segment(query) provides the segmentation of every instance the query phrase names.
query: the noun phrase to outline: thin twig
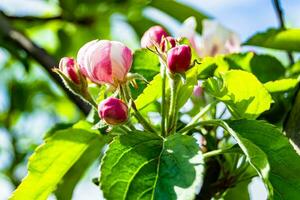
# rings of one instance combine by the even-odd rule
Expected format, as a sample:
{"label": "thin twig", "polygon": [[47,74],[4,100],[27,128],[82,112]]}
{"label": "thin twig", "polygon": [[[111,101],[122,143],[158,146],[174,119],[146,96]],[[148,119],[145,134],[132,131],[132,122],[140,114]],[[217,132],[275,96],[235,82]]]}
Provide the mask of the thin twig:
{"label": "thin twig", "polygon": [[54,66],[57,65],[57,61],[52,57],[43,49],[38,46],[34,43],[22,33],[12,28],[9,23],[7,19],[4,15],[0,13],[0,37],[3,37],[4,41],[7,40],[11,42],[15,45],[15,48],[19,48],[23,50],[42,66],[54,80],[65,92],[71,101],[76,104],[79,109],[86,115],[88,115],[89,111],[90,111],[91,107],[77,96],[75,95],[65,87],[60,77],[54,72],[53,71]]}
{"label": "thin twig", "polygon": [[95,19],[91,17],[73,18],[67,18],[62,15],[52,16],[47,17],[29,16],[17,16],[5,15],[8,20],[12,21],[16,21],[29,22],[29,23],[34,22],[41,22],[43,23],[56,20],[60,20],[74,23],[80,25],[84,26],[88,26],[92,25],[95,21]]}
{"label": "thin twig", "polygon": [[[286,28],[283,15],[283,11],[280,4],[279,0],[272,0],[273,2],[274,8],[279,22],[280,28],[285,30]],[[290,65],[293,65],[295,63],[294,60],[293,56],[291,52],[287,52],[287,55],[289,59],[290,63]]]}

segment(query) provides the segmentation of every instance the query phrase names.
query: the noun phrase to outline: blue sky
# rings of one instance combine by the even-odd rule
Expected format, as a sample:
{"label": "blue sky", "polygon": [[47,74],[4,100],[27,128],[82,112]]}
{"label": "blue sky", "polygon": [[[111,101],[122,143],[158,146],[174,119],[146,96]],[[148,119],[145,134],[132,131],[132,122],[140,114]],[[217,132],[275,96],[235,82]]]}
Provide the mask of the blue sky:
{"label": "blue sky", "polygon": [[[222,24],[238,33],[244,41],[246,39],[258,31],[263,31],[270,27],[278,27],[278,22],[273,7],[272,0],[180,0],[180,2],[184,2],[200,10],[202,10],[209,15],[215,18],[222,23]],[[282,6],[285,12],[285,16],[286,22],[288,27],[300,27],[300,4],[299,0],[282,0]]]}

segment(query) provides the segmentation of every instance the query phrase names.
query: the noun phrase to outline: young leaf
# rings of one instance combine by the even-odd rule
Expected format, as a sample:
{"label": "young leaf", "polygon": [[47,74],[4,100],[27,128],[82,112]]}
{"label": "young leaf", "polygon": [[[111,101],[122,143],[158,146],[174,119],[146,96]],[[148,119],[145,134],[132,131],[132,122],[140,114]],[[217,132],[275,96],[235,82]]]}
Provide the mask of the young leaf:
{"label": "young leaf", "polygon": [[105,140],[101,141],[102,140],[95,139],[95,140],[91,142],[87,150],[81,155],[80,159],[76,161],[76,162],[68,171],[64,176],[58,185],[54,193],[55,193],[57,200],[71,200],[72,198],[73,192],[77,184],[87,171],[92,164],[98,159],[100,158],[101,150],[102,148],[105,144]]}
{"label": "young leaf", "polygon": [[291,66],[291,67],[287,69],[287,73],[289,77],[293,76],[297,77],[299,75],[300,71],[300,60],[298,61]]}
{"label": "young leaf", "polygon": [[143,93],[139,95],[135,102],[137,109],[142,109],[144,108],[151,103],[161,97],[161,91],[162,79],[160,74],[158,74],[158,76],[157,74],[145,89],[144,89]]}
{"label": "young leaf", "polygon": [[104,137],[95,132],[91,132],[81,127],[88,126],[83,124],[84,125],[77,125],[81,128],[77,128],[76,127],[63,130],[60,130],[46,138],[45,143],[39,146],[29,160],[28,169],[28,173],[22,182],[14,192],[10,198],[10,200],[42,200],[47,198],[55,189],[59,182],[68,171],[92,144],[93,145],[97,144],[99,152],[103,145],[102,141]]}
{"label": "young leaf", "polygon": [[256,55],[252,52],[249,52],[245,53],[239,53],[229,54],[225,56],[224,55],[224,60],[227,62],[231,69],[242,69],[246,71],[251,72],[251,68],[250,63],[253,58]]}
{"label": "young leaf", "polygon": [[193,199],[195,195],[199,190],[202,184],[203,160],[199,151],[199,147],[193,137],[180,135],[173,135],[165,139],[153,134],[145,132],[134,132],[127,135],[123,135],[114,139],[102,160],[100,182],[100,186],[107,200],[122,199],[188,199]]}
{"label": "young leaf", "polygon": [[221,80],[210,78],[202,84],[207,92],[214,96],[225,103],[228,107],[234,117],[238,119],[243,118],[255,119],[257,117],[263,112],[269,109],[272,99],[269,93],[253,74],[244,71],[238,70],[230,70],[223,75]]}
{"label": "young leaf", "polygon": [[281,62],[276,58],[272,56],[268,55],[256,55],[251,59],[250,64],[251,72],[263,83],[270,81],[276,80],[284,76],[285,72],[285,69]]}
{"label": "young leaf", "polygon": [[300,51],[300,36],[299,38],[300,33],[300,29],[290,29],[284,30],[270,29],[265,32],[259,33],[258,33],[250,38],[249,40],[245,42],[245,45],[259,46],[262,47],[277,49],[291,51]]}
{"label": "young leaf", "polygon": [[248,180],[243,181],[239,183],[234,187],[229,189],[228,190],[223,198],[225,199],[223,200],[250,200],[250,197],[248,189],[248,185],[250,184],[251,180],[252,179],[248,179]]}
{"label": "young leaf", "polygon": [[300,80],[294,79],[281,79],[283,80],[271,81],[270,81],[264,84],[264,86],[270,93],[285,92],[294,89],[297,85],[299,81]]}
{"label": "young leaf", "polygon": [[[79,160],[76,161],[76,162],[68,171],[64,176],[58,185],[54,193],[57,199],[58,200],[70,200],[72,199],[73,191],[78,183],[82,177],[93,163],[98,159],[100,159],[100,157],[101,151],[103,146],[111,140],[111,135],[101,136],[101,140],[97,139],[93,140],[90,144],[89,146],[81,156]],[[76,124],[75,124],[73,128],[75,128],[87,130],[91,130],[91,125],[83,121]],[[94,132],[97,134],[97,131]]]}
{"label": "young leaf", "polygon": [[198,68],[198,79],[205,79],[213,76],[215,71],[217,68],[218,67],[216,63],[215,62],[214,58],[210,57],[206,57],[202,59],[200,64],[195,63]]}
{"label": "young leaf", "polygon": [[260,81],[264,83],[264,82],[276,80],[279,78],[283,77],[285,73],[285,69],[281,62],[276,58],[272,56],[268,55],[263,55],[255,54],[252,52],[245,53],[238,53],[225,55],[219,55],[215,57],[207,57],[201,60],[198,71],[199,71],[198,78],[202,79],[211,77],[213,74],[218,75],[219,73],[223,73],[231,69],[239,69],[253,73]]}
{"label": "young leaf", "polygon": [[178,108],[181,108],[191,96],[195,85],[197,84],[197,67],[194,67],[190,69],[186,72],[186,80],[185,84],[180,83],[179,94],[177,100],[177,104]]}
{"label": "young leaf", "polygon": [[152,80],[154,76],[160,72],[160,63],[157,55],[147,49],[139,49],[134,52],[134,56],[131,72],[142,74],[148,81]]}
{"label": "young leaf", "polygon": [[267,156],[256,144],[252,143],[252,141],[242,135],[238,134],[240,133],[231,128],[230,123],[229,126],[226,122],[222,121],[221,120],[220,124],[236,141],[244,153],[247,157],[248,160],[251,165],[256,171],[262,179],[265,185],[269,192],[269,197],[272,198],[273,194],[273,189],[271,184],[269,180],[269,175],[270,167]]}
{"label": "young leaf", "polygon": [[269,179],[274,189],[274,199],[286,200],[291,199],[297,199],[300,195],[300,178],[298,175],[300,172],[300,158],[299,156],[287,138],[283,134],[279,129],[272,125],[262,121],[248,120],[240,120],[236,121],[229,121],[228,124],[233,130],[243,137],[247,139],[259,147],[267,155],[270,166],[270,170]]}

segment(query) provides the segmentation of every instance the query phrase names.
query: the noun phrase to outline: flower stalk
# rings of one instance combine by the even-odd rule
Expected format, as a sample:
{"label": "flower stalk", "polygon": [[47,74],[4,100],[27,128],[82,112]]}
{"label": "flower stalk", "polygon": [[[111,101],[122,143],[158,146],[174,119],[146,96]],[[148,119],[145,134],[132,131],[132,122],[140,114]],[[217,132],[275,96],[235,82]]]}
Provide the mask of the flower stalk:
{"label": "flower stalk", "polygon": [[120,86],[120,93],[122,97],[125,101],[125,102],[129,103],[130,100],[131,102],[131,108],[133,109],[135,118],[141,123],[145,130],[155,133],[156,133],[156,131],[150,124],[142,115],[137,109],[133,99],[131,97],[130,92],[130,88],[125,84],[121,85]]}
{"label": "flower stalk", "polygon": [[176,131],[177,119],[177,112],[178,110],[177,105],[177,101],[178,91],[179,87],[178,87],[181,80],[180,75],[176,73],[174,74],[170,74],[169,80],[170,86],[170,104],[168,120],[168,133],[169,135],[174,133]]}
{"label": "flower stalk", "polygon": [[166,135],[166,104],[166,73],[166,68],[165,64],[161,61],[161,67],[162,83],[162,95],[161,112],[161,118],[162,116],[161,125],[161,133],[164,138]]}

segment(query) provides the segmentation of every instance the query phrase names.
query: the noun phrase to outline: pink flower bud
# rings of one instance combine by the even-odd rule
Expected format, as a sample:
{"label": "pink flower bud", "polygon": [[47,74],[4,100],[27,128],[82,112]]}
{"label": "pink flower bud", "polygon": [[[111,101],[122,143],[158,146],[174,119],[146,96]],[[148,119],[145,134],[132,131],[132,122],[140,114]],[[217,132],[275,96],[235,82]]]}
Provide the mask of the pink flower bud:
{"label": "pink flower bud", "polygon": [[77,58],[78,63],[80,67],[81,72],[92,81],[99,84],[109,83],[110,84],[115,84],[119,82],[123,82],[126,80],[126,76],[130,69],[132,64],[132,53],[130,49],[123,44],[119,42],[115,41],[101,40],[94,40],[89,42],[82,46],[78,53]]}
{"label": "pink flower bud", "polygon": [[120,124],[126,121],[128,117],[128,108],[127,106],[123,101],[116,98],[111,97],[103,101],[99,104],[98,111],[100,118],[104,120],[107,124],[111,125],[115,125]]}
{"label": "pink flower bud", "polygon": [[169,50],[167,54],[167,64],[168,68],[171,73],[184,73],[189,68],[191,60],[191,48],[187,45],[179,45]]}
{"label": "pink flower bud", "polygon": [[161,49],[164,53],[165,49],[167,52],[169,46],[170,48],[170,49],[176,46],[176,41],[173,37],[169,36],[168,36],[161,41]]}
{"label": "pink flower bud", "polygon": [[198,98],[202,96],[203,95],[203,91],[202,84],[198,82],[198,85],[195,85],[193,91],[193,95]]}
{"label": "pink flower bud", "polygon": [[67,57],[63,57],[60,61],[59,66],[60,71],[71,80],[75,83],[78,84],[80,84],[80,80],[78,72],[76,68],[76,63],[74,59],[72,58]]}
{"label": "pink flower bud", "polygon": [[161,44],[162,36],[167,37],[168,34],[167,33],[161,26],[153,26],[146,31],[142,37],[141,42],[141,47],[144,48],[149,48],[155,46],[159,46]]}

